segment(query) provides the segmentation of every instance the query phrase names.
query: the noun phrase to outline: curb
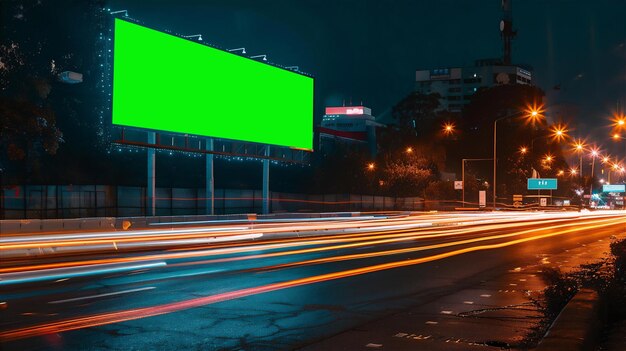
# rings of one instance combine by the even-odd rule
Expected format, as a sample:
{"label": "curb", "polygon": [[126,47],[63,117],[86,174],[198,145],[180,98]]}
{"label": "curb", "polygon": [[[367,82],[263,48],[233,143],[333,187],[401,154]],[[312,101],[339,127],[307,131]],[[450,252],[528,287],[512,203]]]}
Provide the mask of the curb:
{"label": "curb", "polygon": [[594,350],[598,339],[602,329],[606,314],[606,309],[603,302],[596,291],[591,289],[581,289],[567,304],[560,313],[550,327],[548,331],[535,350],[540,351],[573,351]]}

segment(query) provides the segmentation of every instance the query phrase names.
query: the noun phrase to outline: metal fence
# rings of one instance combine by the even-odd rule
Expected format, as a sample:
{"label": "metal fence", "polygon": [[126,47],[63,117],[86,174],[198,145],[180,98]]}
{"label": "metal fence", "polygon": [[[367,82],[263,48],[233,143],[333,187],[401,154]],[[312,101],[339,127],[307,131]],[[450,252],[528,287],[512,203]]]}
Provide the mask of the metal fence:
{"label": "metal fence", "polygon": [[[42,219],[65,218],[146,216],[146,189],[142,187],[134,187],[103,185],[28,185],[5,187],[0,194],[0,219],[24,219],[35,218]],[[302,194],[270,192],[270,210],[275,213],[284,212],[374,211],[391,210],[424,210],[426,205],[421,197],[391,197],[368,195],[342,194]],[[156,188],[156,215],[162,216],[177,215],[198,215],[205,214],[205,191],[201,188]],[[214,202],[215,214],[252,213],[260,213],[262,206],[262,190],[216,189]]]}

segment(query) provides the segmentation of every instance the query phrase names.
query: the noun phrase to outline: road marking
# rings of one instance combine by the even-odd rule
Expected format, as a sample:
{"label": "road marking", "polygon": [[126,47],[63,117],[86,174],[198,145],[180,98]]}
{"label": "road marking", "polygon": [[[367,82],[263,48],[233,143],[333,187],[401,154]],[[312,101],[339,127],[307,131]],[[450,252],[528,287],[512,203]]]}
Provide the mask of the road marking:
{"label": "road marking", "polygon": [[465,304],[471,305],[475,303],[472,301],[463,301],[464,305]]}
{"label": "road marking", "polygon": [[443,310],[439,313],[443,314],[450,315],[454,312],[452,311],[446,310]]}
{"label": "road marking", "polygon": [[157,287],[143,287],[145,288],[140,288],[121,291],[101,294],[81,297],[61,300],[51,301],[47,303],[50,304],[57,304],[71,302],[79,301],[88,299],[92,299],[102,297],[112,296],[130,293],[142,291],[155,289]]}
{"label": "road marking", "polygon": [[430,325],[436,325],[439,323],[435,321],[426,321],[425,324]]}
{"label": "road marking", "polygon": [[491,297],[491,295],[489,294],[481,294],[480,297],[487,298]]}

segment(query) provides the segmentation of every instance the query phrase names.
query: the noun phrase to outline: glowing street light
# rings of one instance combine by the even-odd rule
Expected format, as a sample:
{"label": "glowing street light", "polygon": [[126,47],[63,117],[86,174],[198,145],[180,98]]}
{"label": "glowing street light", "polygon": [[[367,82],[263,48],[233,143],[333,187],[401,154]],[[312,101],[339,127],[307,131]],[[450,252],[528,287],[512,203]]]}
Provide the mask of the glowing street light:
{"label": "glowing street light", "polygon": [[536,106],[536,103],[533,107],[529,106],[529,109],[523,111],[519,111],[499,118],[496,118],[493,123],[493,189],[493,206],[494,210],[496,209],[497,193],[497,122],[505,119],[523,116],[524,115],[532,121],[533,121],[542,117],[541,110],[542,106]]}
{"label": "glowing street light", "polygon": [[551,129],[552,135],[552,139],[557,141],[561,141],[567,138],[567,131],[568,131],[565,125],[559,124],[558,125],[554,125]]}
{"label": "glowing street light", "polygon": [[407,146],[406,153],[411,154],[413,151],[412,147],[408,147]]}
{"label": "glowing street light", "polygon": [[560,170],[557,172],[557,176],[563,176],[565,172],[564,170]]}
{"label": "glowing street light", "polygon": [[367,169],[371,171],[375,169],[375,165],[374,163],[370,163],[367,165]]}
{"label": "glowing street light", "polygon": [[538,121],[542,118],[543,118],[543,114],[544,110],[543,105],[537,105],[536,103],[532,105],[527,105],[525,111],[527,115],[527,120],[531,122],[532,123],[534,123]]}
{"label": "glowing street light", "polygon": [[575,176],[578,172],[576,168],[570,168],[570,170],[569,171],[572,176]]}
{"label": "glowing street light", "polygon": [[617,129],[621,129],[626,127],[626,116],[624,116],[623,114],[621,115],[614,116],[611,120],[613,121],[613,126],[617,128]]}
{"label": "glowing street light", "polygon": [[580,139],[579,139],[574,142],[573,147],[576,152],[579,153],[579,164],[580,176],[582,182],[582,173],[583,168],[582,159],[583,152],[586,146],[584,142]]}
{"label": "glowing street light", "polygon": [[523,146],[519,148],[519,153],[523,155],[527,153],[528,152],[528,148],[524,146]]}
{"label": "glowing street light", "polygon": [[576,152],[582,152],[586,146],[583,140],[578,139],[573,143],[573,147]]}
{"label": "glowing street light", "polygon": [[449,135],[453,134],[455,130],[455,126],[454,123],[448,122],[447,122],[443,124],[443,132],[445,135]]}

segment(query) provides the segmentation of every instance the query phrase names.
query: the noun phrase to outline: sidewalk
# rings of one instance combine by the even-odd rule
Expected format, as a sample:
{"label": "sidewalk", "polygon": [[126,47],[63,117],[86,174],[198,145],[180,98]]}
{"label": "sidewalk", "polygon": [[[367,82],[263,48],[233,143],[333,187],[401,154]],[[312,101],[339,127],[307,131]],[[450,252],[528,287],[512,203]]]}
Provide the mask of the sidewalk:
{"label": "sidewalk", "polygon": [[[566,272],[574,269],[582,263],[589,263],[601,258],[608,249],[610,241],[602,240],[554,255],[537,254],[523,267],[504,267],[500,275],[454,293],[436,298],[397,314],[371,322],[314,344],[304,347],[300,351],[365,350],[498,350],[512,348],[526,348],[533,345],[524,345],[527,337],[534,334],[536,338],[542,338],[544,331],[541,323],[543,315],[533,300],[539,297],[545,285],[540,276],[542,269],[547,266],[557,267]],[[626,350],[625,348],[617,346],[617,350]]]}

